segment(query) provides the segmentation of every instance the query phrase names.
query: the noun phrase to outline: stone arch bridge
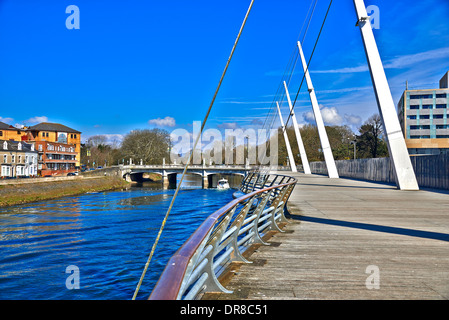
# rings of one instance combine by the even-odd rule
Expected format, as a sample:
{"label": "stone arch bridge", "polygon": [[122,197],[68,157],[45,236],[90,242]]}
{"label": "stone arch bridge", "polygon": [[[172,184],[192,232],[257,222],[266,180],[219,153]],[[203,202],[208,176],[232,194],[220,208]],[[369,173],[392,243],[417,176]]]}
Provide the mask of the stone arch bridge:
{"label": "stone arch bridge", "polygon": [[[120,173],[119,173],[126,181],[137,181],[142,180],[144,173],[152,173],[159,174],[162,178],[162,182],[165,187],[169,185],[176,185],[176,176],[184,171],[184,165],[127,165],[123,166],[118,166]],[[251,169],[251,167],[243,165],[239,166],[233,165],[212,165],[208,166],[204,165],[190,165],[187,171],[188,174],[194,174],[202,177],[203,184],[203,188],[213,187],[214,176],[223,175],[235,175],[244,177]]]}

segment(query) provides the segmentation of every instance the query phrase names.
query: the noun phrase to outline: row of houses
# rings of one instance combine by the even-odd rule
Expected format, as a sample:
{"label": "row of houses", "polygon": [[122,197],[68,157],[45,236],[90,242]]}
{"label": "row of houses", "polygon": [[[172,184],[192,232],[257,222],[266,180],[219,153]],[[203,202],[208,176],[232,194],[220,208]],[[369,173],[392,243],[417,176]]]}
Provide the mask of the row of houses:
{"label": "row of houses", "polygon": [[27,177],[67,175],[66,174],[78,170],[80,166],[81,132],[57,123],[41,123],[34,126],[19,128],[0,122],[0,161],[1,163],[0,178]]}

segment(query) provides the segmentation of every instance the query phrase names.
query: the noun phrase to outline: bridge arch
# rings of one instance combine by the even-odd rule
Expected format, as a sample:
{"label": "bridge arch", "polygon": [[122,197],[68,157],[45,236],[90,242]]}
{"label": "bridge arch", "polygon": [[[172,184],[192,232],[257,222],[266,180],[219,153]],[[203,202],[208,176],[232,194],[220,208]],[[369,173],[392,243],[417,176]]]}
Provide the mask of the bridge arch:
{"label": "bridge arch", "polygon": [[216,188],[218,184],[218,181],[223,178],[227,179],[229,183],[231,188],[238,188],[240,185],[245,175],[245,174],[238,172],[208,172],[206,176],[205,175],[204,180],[207,180],[209,189],[210,188]]}

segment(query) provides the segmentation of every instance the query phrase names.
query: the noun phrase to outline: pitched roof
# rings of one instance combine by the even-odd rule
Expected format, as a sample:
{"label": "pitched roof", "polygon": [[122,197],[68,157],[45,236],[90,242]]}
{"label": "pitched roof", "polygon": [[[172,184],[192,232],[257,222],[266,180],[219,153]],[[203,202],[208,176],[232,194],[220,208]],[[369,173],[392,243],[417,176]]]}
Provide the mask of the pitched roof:
{"label": "pitched roof", "polygon": [[61,124],[57,123],[50,123],[44,122],[30,127],[29,126],[28,130],[33,131],[50,131],[61,132],[76,133],[80,133],[82,132],[73,129]]}
{"label": "pitched roof", "polygon": [[4,142],[8,143],[7,144],[7,150],[10,151],[19,151],[21,150],[18,150],[18,145],[20,142],[22,146],[22,150],[21,151],[28,152],[38,152],[35,150],[31,150],[32,146],[32,144],[26,143],[22,141],[2,140],[0,140],[0,151],[2,151]]}
{"label": "pitched roof", "polygon": [[0,129],[4,129],[3,130],[14,128],[12,126],[2,122],[0,122]]}

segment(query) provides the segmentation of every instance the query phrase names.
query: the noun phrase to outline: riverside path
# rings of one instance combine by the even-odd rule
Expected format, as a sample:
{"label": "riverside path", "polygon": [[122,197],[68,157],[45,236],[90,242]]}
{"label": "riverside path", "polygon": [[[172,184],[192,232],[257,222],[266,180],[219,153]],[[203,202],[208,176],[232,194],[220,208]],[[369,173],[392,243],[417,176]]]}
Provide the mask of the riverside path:
{"label": "riverside path", "polygon": [[233,294],[211,293],[204,295],[203,299],[341,299],[349,300],[362,299],[421,299],[449,299],[449,192],[437,191],[400,191],[395,186],[347,179],[330,179],[324,176],[288,173],[298,178],[298,182],[287,204],[291,215],[283,233],[273,233],[268,240],[269,246],[256,245],[249,257],[253,264],[235,264],[223,278],[225,287],[233,290]]}

